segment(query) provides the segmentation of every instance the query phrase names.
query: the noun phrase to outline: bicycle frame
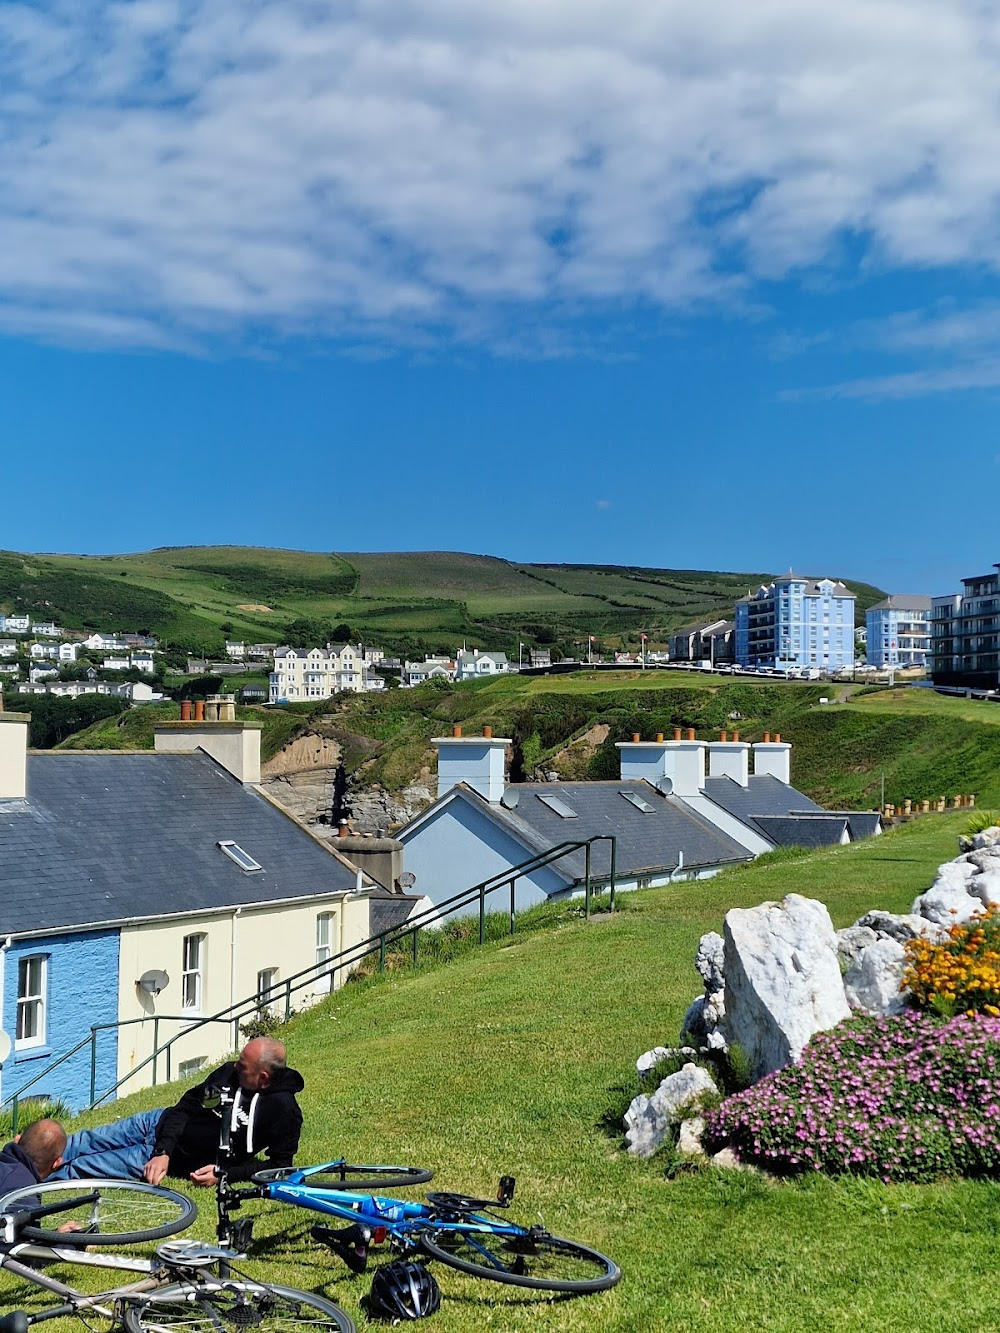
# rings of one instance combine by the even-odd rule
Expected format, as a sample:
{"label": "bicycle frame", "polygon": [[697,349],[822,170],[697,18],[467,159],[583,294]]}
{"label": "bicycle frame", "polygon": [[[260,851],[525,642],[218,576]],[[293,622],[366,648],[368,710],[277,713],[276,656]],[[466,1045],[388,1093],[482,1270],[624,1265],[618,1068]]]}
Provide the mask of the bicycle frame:
{"label": "bicycle frame", "polygon": [[308,1176],[338,1167],[342,1162],[330,1162],[315,1166],[297,1169],[285,1180],[253,1185],[247,1189],[231,1187],[224,1191],[228,1201],[238,1208],[244,1199],[265,1199],[302,1208],[347,1222],[364,1224],[376,1235],[385,1232],[403,1249],[417,1248],[421,1232],[474,1231],[501,1238],[514,1238],[527,1234],[527,1229],[517,1224],[471,1212],[451,1213],[431,1205],[388,1196],[342,1190],[331,1191],[308,1186]]}

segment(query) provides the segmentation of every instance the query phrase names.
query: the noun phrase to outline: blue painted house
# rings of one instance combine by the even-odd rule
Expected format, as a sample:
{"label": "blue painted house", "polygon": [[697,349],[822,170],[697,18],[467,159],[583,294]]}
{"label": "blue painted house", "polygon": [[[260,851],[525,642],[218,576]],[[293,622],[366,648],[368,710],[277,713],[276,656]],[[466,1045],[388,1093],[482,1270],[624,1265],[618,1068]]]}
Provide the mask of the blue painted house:
{"label": "blue painted house", "polygon": [[[100,1026],[132,1019],[119,1033],[110,1026],[97,1041],[96,1089],[102,1093],[140,1064],[152,1049],[153,1036],[180,1034],[172,1072],[187,1073],[228,1052],[234,1044],[231,1025],[198,1025],[198,1020],[276,985],[369,937],[376,898],[380,928],[406,918],[415,900],[386,893],[259,791],[259,724],[184,722],[157,728],[157,752],[28,752],[26,715],[0,712],[0,1020],[14,1047],[1,1072],[0,1100],[19,1092],[57,1097],[76,1108],[89,1100],[92,1078],[90,1045],[55,1069],[49,1065]],[[161,992],[151,993],[140,984],[141,976],[156,969],[168,974]],[[295,1004],[321,997],[341,976],[327,974],[309,995],[296,994]]]}
{"label": "blue painted house", "polygon": [[823,670],[834,670],[853,664],[855,659],[854,638],[855,595],[841,582],[827,578],[816,580],[789,572],[738,601],[735,607],[735,658],[739,665],[752,668],[765,667],[781,671],[813,667]]}

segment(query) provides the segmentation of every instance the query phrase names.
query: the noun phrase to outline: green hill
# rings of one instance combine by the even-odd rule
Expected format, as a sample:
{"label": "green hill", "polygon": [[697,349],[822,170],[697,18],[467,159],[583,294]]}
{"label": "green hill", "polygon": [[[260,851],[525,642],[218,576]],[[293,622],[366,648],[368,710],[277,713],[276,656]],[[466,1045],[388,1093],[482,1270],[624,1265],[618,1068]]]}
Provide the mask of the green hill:
{"label": "green hill", "polygon": [[[29,612],[76,629],[147,630],[179,649],[218,654],[226,637],[268,642],[295,637],[319,642],[338,625],[347,624],[355,637],[399,651],[457,647],[462,643],[506,649],[516,655],[518,642],[560,645],[568,651],[592,634],[611,644],[638,643],[641,631],[654,643],[688,622],[731,615],[734,601],[770,575],[605,566],[520,564],[488,556],[441,552],[360,553],[334,554],[247,547],[180,547],[116,556],[26,555],[0,552],[0,610]],[[853,583],[859,613],[885,595],[872,585]]]}
{"label": "green hill", "polygon": [[[630,1159],[604,1124],[634,1088],[633,1060],[645,1049],[675,1039],[686,1006],[700,988],[692,957],[701,932],[719,928],[725,910],[800,891],[825,900],[838,927],[872,907],[905,911],[941,861],[953,855],[960,815],[925,820],[874,841],[792,859],[771,858],[712,880],[629,895],[621,914],[518,937],[444,965],[347,988],[291,1023],[286,1033],[293,1062],[305,1075],[305,1133],[299,1160],[312,1163],[344,1152],[353,1160],[414,1162],[435,1168],[434,1188],[490,1195],[501,1173],[518,1177],[514,1214],[603,1249],[619,1262],[625,1274],[618,1288],[598,1296],[563,1301],[469,1279],[435,1264],[445,1298],[433,1325],[443,1333],[490,1329],[511,1333],[668,1333],[742,1333],[749,1328],[777,1333],[959,1333],[995,1327],[994,1247],[1000,1184],[949,1180],[921,1187],[816,1177],[782,1183],[751,1174],[706,1170],[664,1174],[670,1159]],[[279,1205],[257,1204],[255,1258],[242,1265],[257,1275],[325,1292],[347,1308],[361,1329],[370,1327],[361,1305],[372,1273],[356,1279],[307,1236],[313,1215]],[[46,1303],[33,1290],[0,1273],[0,1306]],[[175,1099],[178,1090],[161,1088],[119,1104],[120,1114]],[[213,1236],[212,1200],[197,1190],[199,1237]]]}
{"label": "green hill", "polygon": [[[886,800],[898,803],[973,792],[981,805],[1000,807],[1000,709],[995,704],[942,696],[921,688],[874,689],[774,681],[764,683],[684,672],[628,670],[552,677],[507,676],[490,681],[356,695],[306,708],[247,710],[240,715],[265,721],[264,752],[266,758],[303,728],[321,732],[342,742],[347,767],[361,785],[379,783],[395,791],[432,773],[436,756],[430,740],[460,723],[470,735],[489,725],[512,740],[511,773],[516,781],[538,769],[558,771],[564,778],[615,778],[619,772],[615,743],[637,731],[648,738],[658,730],[668,734],[674,726],[695,727],[704,739],[718,729],[738,727],[744,739],[759,740],[765,731],[778,732],[793,743],[792,777],[796,786],[827,807],[871,808],[880,804],[883,780]],[[144,706],[118,717],[104,719],[62,743],[69,748],[151,748],[153,711]],[[609,729],[597,742],[594,727]],[[830,696],[845,702],[819,703]]]}

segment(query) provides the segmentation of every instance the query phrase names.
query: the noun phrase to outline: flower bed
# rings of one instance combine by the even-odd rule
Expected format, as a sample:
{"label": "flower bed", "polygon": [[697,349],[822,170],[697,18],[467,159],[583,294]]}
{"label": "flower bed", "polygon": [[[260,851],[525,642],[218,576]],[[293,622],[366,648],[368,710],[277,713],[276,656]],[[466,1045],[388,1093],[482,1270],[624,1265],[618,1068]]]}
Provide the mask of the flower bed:
{"label": "flower bed", "polygon": [[711,1153],[728,1144],[744,1160],[785,1175],[809,1170],[875,1176],[887,1181],[927,1181],[943,1175],[1000,1176],[1000,1018],[963,1015],[947,1021],[915,1011],[888,1018],[851,1020],[811,1040],[798,1063],[769,1076],[751,1088],[732,1097],[706,1115],[705,1148]]}
{"label": "flower bed", "polygon": [[1000,1017],[1000,915],[985,913],[969,922],[952,925],[943,941],[932,942],[923,936],[910,940],[905,945],[908,965],[901,984],[912,993],[914,1003],[947,1016],[960,1012],[982,1012],[993,1017]]}

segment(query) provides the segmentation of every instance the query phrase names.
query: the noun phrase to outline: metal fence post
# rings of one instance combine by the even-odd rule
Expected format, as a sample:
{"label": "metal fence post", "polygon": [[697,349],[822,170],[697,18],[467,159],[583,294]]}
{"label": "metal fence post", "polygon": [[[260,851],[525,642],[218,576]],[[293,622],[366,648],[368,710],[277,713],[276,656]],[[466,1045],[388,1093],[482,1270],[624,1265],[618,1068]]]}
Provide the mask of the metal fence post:
{"label": "metal fence post", "polygon": [[157,1086],[157,1068],[159,1049],[159,1016],[155,1015],[153,1022],[153,1047],[152,1070],[152,1086]]}
{"label": "metal fence post", "polygon": [[412,957],[414,970],[417,966],[418,962],[418,937],[419,931],[415,928],[412,933]]}
{"label": "metal fence post", "polygon": [[485,884],[480,886],[479,895],[480,899],[479,908],[479,942],[481,946],[485,943],[485,909],[486,891]]}
{"label": "metal fence post", "polygon": [[592,844],[588,841],[585,848],[585,916],[589,921],[591,914],[591,895],[592,891],[591,878],[591,864]]}
{"label": "metal fence post", "polygon": [[289,979],[285,984],[285,1021],[287,1022],[291,1015],[291,980]]}
{"label": "metal fence post", "polygon": [[617,839],[615,835],[611,835],[610,868],[610,910],[613,914],[615,908],[616,880],[616,859]]}
{"label": "metal fence post", "polygon": [[380,936],[379,965],[379,971],[384,973],[386,960],[386,942],[384,934]]}
{"label": "metal fence post", "polygon": [[19,1097],[15,1094],[12,1099],[12,1121],[11,1132],[12,1136],[18,1134],[19,1120]]}
{"label": "metal fence post", "polygon": [[91,1047],[90,1070],[90,1101],[92,1105],[96,1098],[97,1058],[97,1028],[91,1025]]}
{"label": "metal fence post", "polygon": [[510,882],[510,905],[509,909],[510,921],[510,934],[515,933],[515,885],[516,881],[512,879]]}

